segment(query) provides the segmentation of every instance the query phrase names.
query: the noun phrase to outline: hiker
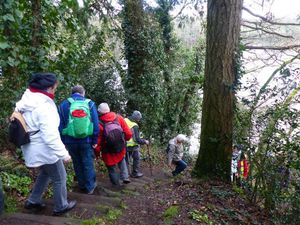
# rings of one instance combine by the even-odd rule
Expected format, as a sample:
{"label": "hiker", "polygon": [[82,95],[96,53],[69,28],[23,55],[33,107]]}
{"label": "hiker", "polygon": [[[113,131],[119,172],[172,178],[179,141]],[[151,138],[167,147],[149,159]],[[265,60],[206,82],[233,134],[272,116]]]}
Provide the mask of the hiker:
{"label": "hiker", "polygon": [[126,151],[127,149],[127,154],[126,159],[128,167],[129,165],[130,167],[129,162],[132,157],[133,161],[131,176],[134,178],[138,178],[143,176],[143,173],[140,172],[140,145],[149,145],[149,141],[140,137],[139,127],[137,123],[139,123],[142,118],[142,114],[138,111],[135,110],[130,117],[126,118],[125,120],[132,132],[132,138],[128,141],[127,142],[127,146]]}
{"label": "hiker", "polygon": [[241,153],[240,150],[239,150],[237,145],[234,145],[233,148],[231,164],[231,181],[234,183],[238,182],[237,181],[237,169],[238,163],[240,156]]}
{"label": "hiker", "polygon": [[74,168],[80,191],[84,192],[92,195],[97,185],[96,180],[96,175],[94,167],[94,149],[97,145],[97,141],[99,132],[97,108],[95,104],[92,100],[85,98],[85,89],[80,85],[76,85],[71,90],[71,96],[60,104],[59,109],[59,113],[61,120],[59,128],[63,142],[66,146],[72,158]]}
{"label": "hiker", "polygon": [[249,168],[248,162],[246,156],[244,152],[242,152],[240,156],[240,158],[238,162],[237,171],[238,176],[239,180],[239,182],[238,182],[241,187],[244,187],[245,183],[246,179],[247,180]]}
{"label": "hiker", "polygon": [[[175,176],[176,176],[186,169],[187,165],[187,163],[186,162],[182,160],[183,154],[183,143],[187,142],[188,140],[188,138],[183,134],[178,134],[177,136],[169,141],[167,149],[168,165],[173,171],[172,170],[172,175]],[[175,165],[176,167],[174,171],[172,165]]]}
{"label": "hiker", "polygon": [[[99,125],[100,131],[98,139],[98,144],[95,150],[96,157],[100,157],[100,151],[103,160],[108,170],[109,176],[111,183],[115,186],[120,186],[120,180],[125,184],[131,183],[128,175],[128,171],[125,159],[126,147],[126,140],[129,140],[132,136],[131,130],[127,125],[123,117],[122,116],[110,111],[110,109],[107,103],[102,103],[98,106],[99,118]],[[121,172],[117,174],[117,166]]]}
{"label": "hiker", "polygon": [[56,106],[53,100],[58,83],[56,75],[52,73],[34,73],[29,82],[29,87],[22,96],[21,100],[16,103],[15,111],[22,113],[28,128],[29,132],[35,131],[30,137],[30,143],[21,146],[26,166],[30,168],[38,168],[39,172],[31,193],[25,204],[25,208],[37,211],[44,209],[47,206],[42,201],[42,195],[50,180],[52,181],[54,200],[54,204],[53,215],[60,215],[74,208],[76,204],[76,201],[67,201],[66,172],[63,162],[68,163],[71,159],[71,158],[63,143],[62,143],[58,129],[59,125],[59,117]]}

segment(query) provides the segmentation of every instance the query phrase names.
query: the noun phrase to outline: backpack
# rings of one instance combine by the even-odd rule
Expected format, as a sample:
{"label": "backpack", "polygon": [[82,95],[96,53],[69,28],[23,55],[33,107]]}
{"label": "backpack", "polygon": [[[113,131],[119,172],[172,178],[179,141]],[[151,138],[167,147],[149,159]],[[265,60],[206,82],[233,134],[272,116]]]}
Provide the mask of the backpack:
{"label": "backpack", "polygon": [[122,151],[125,148],[126,144],[126,143],[123,130],[117,120],[118,117],[115,117],[117,118],[113,121],[109,122],[102,122],[104,121],[99,122],[103,125],[103,131],[104,145],[103,152],[108,153],[118,153]]}
{"label": "backpack", "polygon": [[23,145],[30,143],[30,135],[33,135],[40,131],[38,130],[39,131],[28,132],[27,126],[25,121],[21,113],[19,112],[13,112],[10,118],[10,121],[8,129],[8,140],[19,148]]}
{"label": "backpack", "polygon": [[66,127],[62,131],[62,135],[67,135],[76,138],[84,138],[93,134],[93,124],[91,120],[90,111],[89,105],[90,99],[80,100],[75,100],[71,98],[66,99],[70,102],[70,109],[68,123]]}

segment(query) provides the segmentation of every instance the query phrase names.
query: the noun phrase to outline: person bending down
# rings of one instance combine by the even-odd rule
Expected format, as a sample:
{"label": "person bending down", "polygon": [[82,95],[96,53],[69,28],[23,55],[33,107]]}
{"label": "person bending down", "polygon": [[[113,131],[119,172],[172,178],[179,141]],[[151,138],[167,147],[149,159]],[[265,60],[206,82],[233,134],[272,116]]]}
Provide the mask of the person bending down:
{"label": "person bending down", "polygon": [[[168,144],[168,151],[167,149],[168,157],[168,166],[173,170],[172,173],[173,176],[176,176],[184,170],[186,169],[187,165],[187,163],[186,162],[182,160],[183,154],[183,143],[187,142],[188,140],[188,138],[183,134],[178,134],[175,138],[171,139]],[[176,165],[175,169],[174,171],[172,165]]]}

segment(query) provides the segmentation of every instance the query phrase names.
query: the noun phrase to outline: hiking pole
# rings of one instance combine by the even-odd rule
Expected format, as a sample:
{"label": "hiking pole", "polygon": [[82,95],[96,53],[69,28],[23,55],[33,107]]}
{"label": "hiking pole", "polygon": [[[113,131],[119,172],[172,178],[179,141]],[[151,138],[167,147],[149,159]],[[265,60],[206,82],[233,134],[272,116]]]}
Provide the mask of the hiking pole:
{"label": "hiking pole", "polygon": [[153,176],[152,165],[152,158],[150,154],[150,142],[147,146],[147,150],[149,162],[150,172],[151,176]]}

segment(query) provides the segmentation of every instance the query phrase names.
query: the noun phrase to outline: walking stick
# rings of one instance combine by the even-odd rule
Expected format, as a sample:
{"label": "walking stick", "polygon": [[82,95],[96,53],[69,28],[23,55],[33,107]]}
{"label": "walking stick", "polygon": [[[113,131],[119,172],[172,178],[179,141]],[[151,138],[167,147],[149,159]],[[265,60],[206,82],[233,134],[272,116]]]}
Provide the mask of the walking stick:
{"label": "walking stick", "polygon": [[153,170],[152,165],[152,158],[150,154],[150,144],[148,144],[147,147],[147,152],[149,161],[150,173],[152,177],[153,175],[153,173],[152,168]]}

